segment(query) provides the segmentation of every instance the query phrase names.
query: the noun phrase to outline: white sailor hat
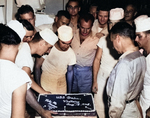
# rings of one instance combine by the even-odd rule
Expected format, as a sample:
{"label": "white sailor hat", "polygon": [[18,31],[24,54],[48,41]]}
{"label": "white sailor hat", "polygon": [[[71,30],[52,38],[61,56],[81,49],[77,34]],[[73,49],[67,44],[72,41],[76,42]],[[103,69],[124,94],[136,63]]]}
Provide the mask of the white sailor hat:
{"label": "white sailor hat", "polygon": [[63,25],[59,27],[58,30],[58,38],[62,41],[66,42],[71,40],[73,37],[73,32],[71,27],[69,26]]}
{"label": "white sailor hat", "polygon": [[121,8],[115,8],[110,10],[110,15],[109,19],[112,20],[116,20],[114,21],[120,20],[124,18],[124,10]]}
{"label": "white sailor hat", "polygon": [[136,32],[141,32],[145,31],[150,30],[150,17],[149,17],[146,15],[142,15],[138,17],[134,20],[136,27]]}
{"label": "white sailor hat", "polygon": [[22,23],[18,22],[20,21],[14,20],[10,20],[12,21],[8,22],[7,26],[9,27],[17,33],[21,40],[21,42],[26,34],[26,31],[23,26]]}
{"label": "white sailor hat", "polygon": [[54,45],[58,40],[58,38],[56,34],[51,30],[47,28],[45,28],[45,29],[39,32],[40,36],[48,43],[52,45]]}

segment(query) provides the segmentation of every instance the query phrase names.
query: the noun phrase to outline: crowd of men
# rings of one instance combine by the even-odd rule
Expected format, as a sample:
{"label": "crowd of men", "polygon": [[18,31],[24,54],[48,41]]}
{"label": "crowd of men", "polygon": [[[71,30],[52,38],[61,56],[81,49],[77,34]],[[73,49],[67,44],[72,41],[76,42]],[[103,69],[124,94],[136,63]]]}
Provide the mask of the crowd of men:
{"label": "crowd of men", "polygon": [[29,117],[31,115],[26,106],[27,104],[43,118],[52,118],[52,114],[56,114],[55,112],[44,110],[37,101],[37,94],[55,94],[78,93],[93,93],[96,110],[98,118],[150,118],[150,58],[149,54],[150,52],[150,18],[147,13],[138,15],[137,7],[133,4],[129,4],[124,8],[110,8],[106,5],[91,4],[88,11],[83,10],[79,0],[69,0],[66,5],[66,10],[59,10],[52,24],[46,24],[36,27],[35,24],[35,16],[34,11],[30,5],[23,5],[18,9],[14,20],[12,20],[6,24],[0,24],[0,104],[0,117],[25,118]]}

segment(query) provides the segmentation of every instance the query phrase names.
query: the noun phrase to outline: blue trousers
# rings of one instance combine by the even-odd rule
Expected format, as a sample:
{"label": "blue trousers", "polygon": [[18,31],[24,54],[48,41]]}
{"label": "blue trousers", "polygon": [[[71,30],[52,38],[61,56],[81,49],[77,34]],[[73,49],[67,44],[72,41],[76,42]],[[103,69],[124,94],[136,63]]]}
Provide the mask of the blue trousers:
{"label": "blue trousers", "polygon": [[92,66],[88,66],[82,67],[78,65],[76,65],[73,67],[74,75],[73,85],[72,92],[75,93],[91,93],[92,91]]}

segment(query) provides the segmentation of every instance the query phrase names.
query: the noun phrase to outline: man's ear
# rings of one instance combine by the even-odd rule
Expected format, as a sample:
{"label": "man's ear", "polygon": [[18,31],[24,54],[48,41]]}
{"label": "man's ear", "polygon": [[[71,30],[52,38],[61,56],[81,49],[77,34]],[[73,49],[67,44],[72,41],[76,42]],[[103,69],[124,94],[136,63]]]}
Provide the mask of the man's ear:
{"label": "man's ear", "polygon": [[134,18],[137,14],[137,13],[136,11],[134,14]]}
{"label": "man's ear", "polygon": [[120,40],[120,37],[117,33],[116,38],[116,39],[119,44]]}
{"label": "man's ear", "polygon": [[56,15],[55,20],[56,23],[58,21],[58,17]]}
{"label": "man's ear", "polygon": [[79,12],[81,9],[81,7],[79,7]]}
{"label": "man's ear", "polygon": [[147,34],[147,38],[149,41],[150,38],[150,34]]}
{"label": "man's ear", "polygon": [[44,46],[45,42],[45,40],[40,40],[39,43],[40,48],[42,46]]}

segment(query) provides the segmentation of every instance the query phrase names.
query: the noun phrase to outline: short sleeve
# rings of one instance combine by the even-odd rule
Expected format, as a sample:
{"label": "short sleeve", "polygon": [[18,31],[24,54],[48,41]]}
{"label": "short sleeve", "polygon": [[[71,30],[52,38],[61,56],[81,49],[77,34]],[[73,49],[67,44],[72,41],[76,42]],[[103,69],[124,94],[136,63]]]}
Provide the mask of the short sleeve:
{"label": "short sleeve", "polygon": [[100,38],[98,43],[97,46],[102,49],[103,49],[104,43],[106,39],[106,36],[104,36]]}
{"label": "short sleeve", "polygon": [[30,68],[31,72],[33,71],[34,62],[32,56],[31,57],[30,46],[29,48],[28,44],[24,43],[21,48],[20,48],[16,58],[15,62],[19,68],[21,68],[25,67],[25,66]]}
{"label": "short sleeve", "polygon": [[73,50],[70,48],[69,51],[70,49],[69,54],[70,52],[70,59],[69,57],[70,60],[68,65],[72,65],[76,64],[76,56]]}
{"label": "short sleeve", "polygon": [[12,91],[13,91],[24,84],[27,83],[27,90],[31,87],[31,83],[32,83],[31,79],[29,77],[26,72],[20,69],[21,70],[16,73],[14,73],[14,78],[13,76],[14,79],[12,83],[13,83],[12,86]]}

